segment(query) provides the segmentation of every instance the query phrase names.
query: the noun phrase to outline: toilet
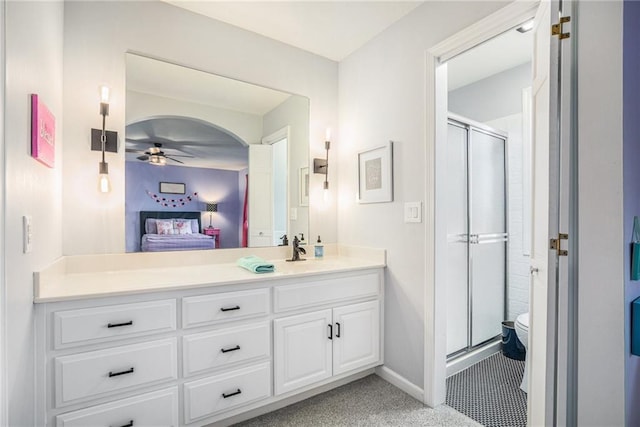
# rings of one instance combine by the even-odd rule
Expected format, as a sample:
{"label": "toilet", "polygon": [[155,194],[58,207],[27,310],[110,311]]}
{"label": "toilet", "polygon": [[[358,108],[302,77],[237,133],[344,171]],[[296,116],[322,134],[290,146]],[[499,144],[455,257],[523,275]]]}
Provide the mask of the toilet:
{"label": "toilet", "polygon": [[518,316],[514,324],[515,331],[518,338],[524,346],[526,352],[525,359],[525,367],[523,376],[522,381],[520,386],[521,390],[527,392],[528,380],[529,349],[529,344],[528,339],[529,333],[529,313],[525,313]]}

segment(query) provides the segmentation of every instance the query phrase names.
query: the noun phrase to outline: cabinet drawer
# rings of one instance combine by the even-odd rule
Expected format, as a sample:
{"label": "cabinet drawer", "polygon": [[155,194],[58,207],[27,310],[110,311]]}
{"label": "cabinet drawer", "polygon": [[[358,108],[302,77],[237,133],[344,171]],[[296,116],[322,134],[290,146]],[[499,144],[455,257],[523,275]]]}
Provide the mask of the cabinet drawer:
{"label": "cabinet drawer", "polygon": [[183,328],[201,326],[216,323],[260,316],[269,314],[269,289],[259,289],[247,291],[232,292],[183,298]]}
{"label": "cabinet drawer", "polygon": [[56,348],[93,342],[108,341],[120,338],[176,330],[176,303],[174,299],[157,301],[107,306],[55,312],[53,313],[54,325],[54,342]]}
{"label": "cabinet drawer", "polygon": [[301,284],[277,286],[274,289],[274,312],[280,312],[312,306],[340,302],[350,299],[378,296],[380,289],[380,278],[378,273],[369,273],[365,274],[346,277],[340,277],[329,279],[310,281]]}
{"label": "cabinet drawer", "polygon": [[63,414],[56,417],[56,427],[76,427],[99,426],[121,427],[130,426],[141,427],[178,426],[178,389],[174,388],[146,394],[138,396]]}
{"label": "cabinet drawer", "polygon": [[190,423],[198,419],[214,415],[220,412],[227,410],[261,399],[269,397],[271,393],[271,375],[269,362],[254,366],[184,384],[184,405],[185,423]]}
{"label": "cabinet drawer", "polygon": [[176,338],[167,339],[59,357],[54,360],[55,371],[56,401],[57,406],[64,405],[68,403],[87,399],[108,393],[177,378],[177,343]]}
{"label": "cabinet drawer", "polygon": [[270,328],[268,322],[236,328],[232,328],[205,333],[188,335],[183,337],[183,353],[184,373],[185,377],[207,370],[245,361],[253,360],[270,357]]}

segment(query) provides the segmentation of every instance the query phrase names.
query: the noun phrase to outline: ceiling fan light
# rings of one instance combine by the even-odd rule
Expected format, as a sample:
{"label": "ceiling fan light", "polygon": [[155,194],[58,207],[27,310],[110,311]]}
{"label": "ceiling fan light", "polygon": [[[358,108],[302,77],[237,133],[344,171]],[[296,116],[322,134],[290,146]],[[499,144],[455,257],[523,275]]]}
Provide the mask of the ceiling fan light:
{"label": "ceiling fan light", "polygon": [[165,157],[156,155],[151,155],[149,158],[149,163],[151,163],[153,165],[162,166],[166,164],[166,160]]}

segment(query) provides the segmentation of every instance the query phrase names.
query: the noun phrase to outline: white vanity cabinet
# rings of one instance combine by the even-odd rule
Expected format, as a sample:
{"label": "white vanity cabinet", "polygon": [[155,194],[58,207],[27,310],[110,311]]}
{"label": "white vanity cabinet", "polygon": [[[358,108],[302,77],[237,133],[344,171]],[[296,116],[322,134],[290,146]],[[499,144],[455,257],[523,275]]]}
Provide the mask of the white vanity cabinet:
{"label": "white vanity cabinet", "polygon": [[226,425],[239,421],[248,410],[252,415],[294,402],[317,391],[327,389],[371,372],[374,367],[382,364],[383,268],[376,267],[287,277],[253,275],[249,281],[159,290],[144,290],[124,295],[61,299],[36,304],[38,340],[37,351],[37,425],[64,427],[91,426],[190,426]]}
{"label": "white vanity cabinet", "polygon": [[[274,320],[274,372],[275,394],[281,395],[328,378],[359,369],[378,365],[381,359],[381,323],[380,309],[382,290],[382,280],[379,272],[372,271],[332,278],[318,278],[297,284],[274,287],[274,306],[277,313],[304,310],[304,314],[282,317]],[[361,303],[348,303],[352,300],[369,300]],[[321,311],[314,308],[327,307]]]}
{"label": "white vanity cabinet", "polygon": [[343,373],[378,364],[380,357],[380,327],[379,302],[376,300],[363,303],[350,305],[293,316],[286,317],[274,320],[274,358],[275,394],[279,395],[331,377]]}

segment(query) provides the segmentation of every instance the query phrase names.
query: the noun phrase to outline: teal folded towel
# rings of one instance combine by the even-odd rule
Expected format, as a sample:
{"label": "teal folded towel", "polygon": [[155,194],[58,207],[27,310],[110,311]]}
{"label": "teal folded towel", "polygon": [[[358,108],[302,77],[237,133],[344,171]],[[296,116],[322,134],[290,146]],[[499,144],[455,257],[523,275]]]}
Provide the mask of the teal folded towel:
{"label": "teal folded towel", "polygon": [[237,265],[246,269],[254,273],[265,273],[274,272],[275,269],[273,264],[268,262],[260,257],[251,255],[249,256],[243,257],[237,260]]}

